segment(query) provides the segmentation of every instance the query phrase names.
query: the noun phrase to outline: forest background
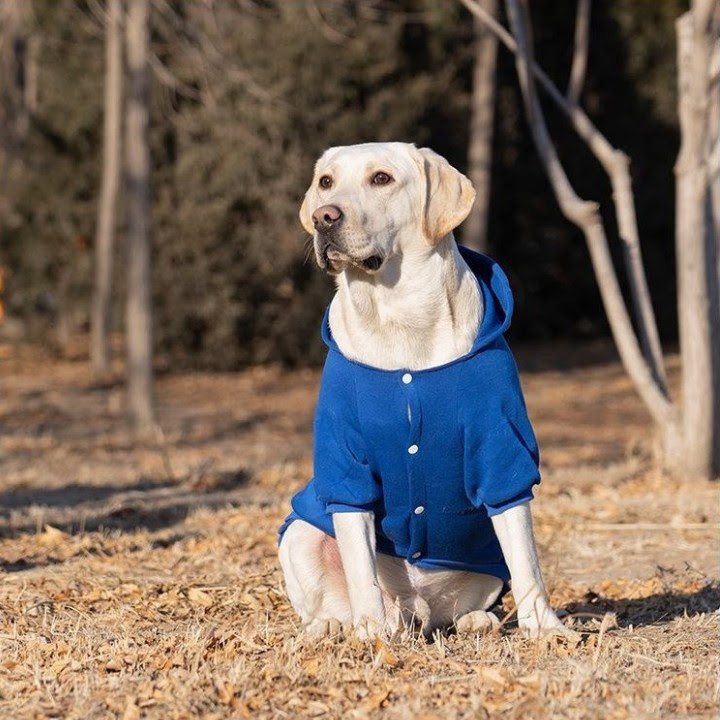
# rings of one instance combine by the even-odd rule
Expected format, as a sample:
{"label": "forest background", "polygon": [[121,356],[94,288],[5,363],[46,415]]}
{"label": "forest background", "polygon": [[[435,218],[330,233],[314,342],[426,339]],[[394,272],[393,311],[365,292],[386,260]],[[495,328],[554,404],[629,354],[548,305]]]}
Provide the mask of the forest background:
{"label": "forest background", "polygon": [[[154,0],[151,15],[151,233],[155,363],[160,368],[225,370],[274,361],[293,366],[318,364],[324,356],[317,325],[333,286],[314,266],[296,213],[318,155],[328,146],[378,140],[402,140],[430,146],[466,172],[472,111],[473,23],[469,13],[454,0],[374,0],[370,2],[202,2]],[[74,337],[90,328],[93,250],[102,160],[105,19],[103,6],[93,0],[29,0],[24,4],[25,80],[30,110],[24,127],[0,124],[5,160],[0,175],[0,265],[4,267],[5,331],[51,342],[62,353]],[[612,143],[629,154],[645,263],[663,340],[674,342],[677,333],[673,241],[674,189],[673,168],[678,146],[674,21],[687,7],[678,0],[614,0],[594,5],[582,105]],[[487,251],[507,269],[518,302],[511,340],[590,339],[609,334],[582,234],[561,216],[533,145],[524,116],[512,56],[498,53]],[[576,2],[532,3],[536,55],[559,88],[568,85]],[[545,109],[561,157],[579,193],[610,207],[610,187],[603,173],[554,107]],[[125,271],[124,215],[121,211],[114,265],[113,328],[122,330]],[[0,115],[10,117],[11,85],[6,76],[0,90]],[[616,236],[611,212],[603,215],[611,237]],[[5,42],[3,60],[18,49]]]}

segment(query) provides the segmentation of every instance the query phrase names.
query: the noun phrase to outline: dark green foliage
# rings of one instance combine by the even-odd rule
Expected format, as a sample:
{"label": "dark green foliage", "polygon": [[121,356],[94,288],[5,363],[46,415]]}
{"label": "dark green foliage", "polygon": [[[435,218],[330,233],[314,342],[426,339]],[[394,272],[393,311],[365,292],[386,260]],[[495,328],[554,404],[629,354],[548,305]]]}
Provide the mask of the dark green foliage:
{"label": "dark green foliage", "polygon": [[1,226],[0,262],[9,266],[8,308],[11,313],[31,318],[38,312],[56,317],[61,307],[66,314],[86,314],[90,288],[91,249],[94,230],[100,163],[98,153],[102,115],[103,41],[101,28],[72,0],[46,0],[35,4],[36,32],[40,38],[38,65],[38,107],[31,117],[30,133],[4,176],[5,210],[0,218]]}
{"label": "dark green foliage", "polygon": [[[328,146],[378,139],[409,139],[423,144],[431,138],[422,120],[432,103],[442,104],[438,81],[445,74],[447,88],[453,81],[452,63],[443,70],[443,37],[455,27],[454,13],[439,14],[431,30],[421,25],[426,37],[418,53],[408,47],[408,25],[395,11],[371,14],[359,3],[325,3],[323,20],[309,14],[304,3],[280,3],[245,14],[230,4],[217,4],[215,19],[193,4],[185,5],[193,46],[207,58],[209,46],[224,62],[215,66],[211,54],[207,75],[201,76],[196,58],[180,54],[168,55],[168,67],[187,84],[200,88],[204,101],[180,101],[180,108],[158,132],[171,137],[172,157],[156,205],[156,288],[161,347],[174,365],[193,361],[223,367],[273,360],[289,363],[319,362],[324,352],[317,339],[322,309],[330,295],[331,285],[306,258],[309,242],[296,217],[317,156]],[[347,16],[348,4],[357,17]]]}
{"label": "dark green foliage", "polygon": [[[454,0],[320,0],[314,3],[292,0],[199,3],[189,0],[153,5],[153,48],[156,55],[152,121],[154,297],[158,358],[165,365],[227,369],[254,362],[318,363],[324,354],[318,335],[321,312],[331,293],[331,284],[306,257],[308,239],[296,216],[316,158],[327,146],[375,140],[405,140],[433,147],[462,169],[465,165],[472,29],[468,14]],[[2,212],[0,262],[10,266],[9,299],[13,313],[28,316],[45,303],[81,324],[86,321],[100,161],[103,69],[103,31],[96,4],[70,0],[34,0],[36,31],[40,36],[40,102],[19,164],[15,164]],[[631,154],[644,250],[665,331],[674,331],[672,255],[672,165],[677,143],[674,110],[674,20],[683,3],[617,0],[594,4],[589,75],[583,102],[611,141]],[[490,236],[492,252],[509,271],[518,300],[514,337],[593,336],[607,331],[582,237],[560,215],[536,157],[521,108],[512,59],[501,51]],[[536,55],[563,89],[570,65],[574,3],[561,3],[535,10]],[[549,111],[558,147],[581,194],[609,205],[609,191],[605,178],[559,114]],[[117,276],[118,300],[124,291],[120,228]]]}

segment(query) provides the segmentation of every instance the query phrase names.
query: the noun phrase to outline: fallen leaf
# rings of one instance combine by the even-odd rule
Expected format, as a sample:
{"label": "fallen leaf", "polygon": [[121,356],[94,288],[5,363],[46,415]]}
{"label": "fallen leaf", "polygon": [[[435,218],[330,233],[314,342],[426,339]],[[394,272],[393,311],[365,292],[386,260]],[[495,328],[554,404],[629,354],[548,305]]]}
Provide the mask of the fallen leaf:
{"label": "fallen leaf", "polygon": [[192,588],[187,591],[187,596],[191,603],[207,608],[211,607],[214,603],[212,596],[205,592],[196,588]]}
{"label": "fallen leaf", "polygon": [[171,658],[166,656],[162,656],[157,660],[157,665],[160,670],[169,670],[173,665]]}
{"label": "fallen leaf", "polygon": [[62,543],[67,539],[68,535],[59,529],[47,524],[44,527],[43,532],[38,536],[38,540],[41,544],[50,545],[56,545]]}
{"label": "fallen leaf", "polygon": [[133,583],[124,583],[117,588],[117,592],[121,595],[125,597],[138,597],[142,595],[141,589],[137,584]]}
{"label": "fallen leaf", "polygon": [[236,696],[231,699],[230,705],[235,712],[233,717],[238,717],[244,720],[249,720],[252,716],[251,712],[246,703]]}
{"label": "fallen leaf", "polygon": [[53,674],[57,676],[66,668],[70,665],[70,660],[66,658],[57,661],[50,666],[50,669]]}
{"label": "fallen leaf", "polygon": [[380,709],[387,700],[391,691],[386,689],[372,694],[364,701],[361,707],[361,710],[368,713]]}
{"label": "fallen leaf", "polygon": [[374,642],[374,647],[376,654],[378,665],[383,665],[394,668],[400,666],[401,662],[398,657],[394,654],[382,639],[377,638]]}
{"label": "fallen leaf", "polygon": [[512,676],[508,671],[493,667],[479,667],[476,672],[485,681],[503,688],[510,683]]}
{"label": "fallen leaf", "polygon": [[219,678],[215,678],[214,683],[219,702],[225,705],[229,705],[234,697],[235,689],[231,683],[223,681]]}
{"label": "fallen leaf", "polygon": [[317,676],[318,672],[319,672],[320,662],[319,658],[313,657],[301,663],[303,670],[308,676]]}
{"label": "fallen leaf", "polygon": [[534,688],[538,688],[540,684],[540,677],[539,673],[535,672],[533,673],[517,677],[517,682],[522,685],[528,687]]}
{"label": "fallen leaf", "polygon": [[134,697],[128,697],[127,702],[121,720],[140,720],[140,710],[138,706]]}

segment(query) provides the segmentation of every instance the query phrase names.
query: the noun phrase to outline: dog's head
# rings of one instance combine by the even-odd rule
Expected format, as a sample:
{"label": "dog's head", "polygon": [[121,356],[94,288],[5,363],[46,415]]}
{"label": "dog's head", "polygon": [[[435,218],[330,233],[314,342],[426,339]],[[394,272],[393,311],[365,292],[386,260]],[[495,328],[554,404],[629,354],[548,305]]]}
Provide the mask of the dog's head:
{"label": "dog's head", "polygon": [[326,151],[316,164],[313,181],[305,196],[300,212],[302,226],[313,236],[316,259],[321,268],[333,274],[353,269],[368,274],[378,273],[391,256],[427,251],[456,227],[467,217],[475,197],[475,191],[470,181],[432,150],[404,143],[370,143],[360,145],[336,147]]}

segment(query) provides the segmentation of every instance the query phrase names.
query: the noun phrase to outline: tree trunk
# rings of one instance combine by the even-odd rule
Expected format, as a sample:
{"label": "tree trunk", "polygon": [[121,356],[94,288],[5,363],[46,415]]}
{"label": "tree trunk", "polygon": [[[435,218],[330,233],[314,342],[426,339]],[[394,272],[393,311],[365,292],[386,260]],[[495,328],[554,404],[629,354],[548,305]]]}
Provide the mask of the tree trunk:
{"label": "tree trunk", "polygon": [[[691,11],[678,23],[679,102],[682,142],[677,164],[677,207],[678,299],[682,366],[682,413],[671,402],[667,392],[658,335],[642,266],[627,158],[608,143],[578,106],[561,95],[546,74],[534,63],[526,0],[505,0],[513,36],[484,12],[475,0],[460,0],[475,16],[480,18],[515,55],[520,85],[535,144],[563,213],[584,231],[609,322],[624,366],[660,430],[666,464],[680,475],[707,479],[720,472],[720,266],[716,267],[720,253],[716,197],[720,190],[710,180],[720,174],[720,145],[715,145],[717,107],[712,117],[708,109],[720,74],[720,13],[714,0],[693,0]],[[582,201],[573,190],[551,142],[536,93],[535,76],[566,115],[611,177],[620,237],[625,242],[625,254],[643,352],[632,329],[610,258],[603,224],[595,204]]]}
{"label": "tree trunk", "polygon": [[11,166],[15,163],[23,161],[21,150],[29,130],[31,108],[28,104],[28,63],[35,70],[36,53],[29,53],[29,49],[37,48],[37,39],[30,36],[29,28],[30,3],[14,2],[0,2],[0,213],[6,213],[5,195],[5,184],[9,182]]}
{"label": "tree trunk", "polygon": [[[497,40],[480,19],[474,16],[474,53],[473,86],[471,102],[470,133],[468,151],[468,175],[476,189],[477,193],[474,205],[462,228],[462,240],[465,245],[481,252],[488,252],[488,222],[491,185],[492,154],[496,76]],[[497,15],[497,0],[478,0],[484,10],[492,16]]]}
{"label": "tree trunk", "polygon": [[[661,345],[643,266],[628,159],[626,155],[612,146],[578,104],[574,104],[560,93],[552,81],[535,62],[530,61],[529,70],[572,124],[575,130],[607,172],[613,189],[613,197],[620,238],[623,243],[625,266],[633,300],[638,335],[645,359],[651,370],[655,383],[662,394],[668,396]],[[459,0],[464,6],[487,26],[509,50],[517,55],[519,51],[515,38],[474,0]],[[575,82],[579,83],[579,71],[575,70]],[[582,21],[590,20],[588,15]],[[579,16],[584,12],[579,8]]]}
{"label": "tree trunk", "polygon": [[[710,266],[711,276],[711,299],[714,303],[713,313],[716,317],[720,316],[720,37],[715,42],[711,79],[712,87],[710,99],[710,139],[709,143],[710,161],[710,174],[709,178],[710,188],[707,221],[707,235],[708,251],[715,264]],[[716,473],[720,473],[720,431],[716,431],[714,446],[714,465]],[[715,385],[720,387],[720,353],[715,354]],[[720,323],[712,328],[714,332],[713,343],[715,347],[720,346]],[[720,10],[716,8],[716,23],[720,25]],[[716,413],[720,413],[720,409],[716,404]]]}
{"label": "tree trunk", "polygon": [[642,353],[623,299],[611,259],[604,227],[597,203],[582,200],[575,192],[563,168],[550,137],[539,100],[532,70],[533,64],[532,43],[526,5],[518,0],[506,0],[507,13],[517,45],[516,64],[526,112],[536,148],[563,214],[584,232],[607,317],[623,364],[645,404],[659,427],[664,429],[676,424],[676,413],[662,387],[658,382],[646,357]]}
{"label": "tree trunk", "polygon": [[11,154],[17,152],[19,144],[26,138],[29,128],[29,115],[27,87],[28,72],[29,36],[27,29],[29,8],[25,2],[1,2],[0,7],[0,52],[2,56],[2,77],[0,77],[0,94],[4,144],[7,151]]}
{"label": "tree trunk", "polygon": [[126,124],[127,199],[128,219],[128,275],[126,324],[128,367],[128,401],[131,418],[137,431],[142,434],[150,433],[155,423],[153,404],[152,339],[149,231],[149,141],[148,130],[149,120],[148,75],[149,43],[149,0],[132,0],[128,5],[126,24],[126,45],[128,76],[128,90]]}
{"label": "tree trunk", "polygon": [[95,253],[95,272],[91,319],[91,358],[92,370],[97,377],[108,373],[110,363],[109,339],[110,329],[112,288],[112,269],[118,198],[121,176],[121,132],[123,59],[122,42],[122,10],[121,0],[108,0],[108,14],[106,32],[106,67],[104,109],[103,164],[101,193],[98,212]]}
{"label": "tree trunk", "polygon": [[678,96],[681,133],[681,146],[675,169],[676,179],[676,238],[679,328],[682,366],[682,426],[684,450],[680,470],[691,477],[710,478],[714,469],[715,436],[720,430],[718,412],[720,392],[714,373],[720,348],[713,345],[713,330],[720,322],[717,316],[717,303],[711,302],[710,269],[711,255],[708,251],[706,220],[708,195],[709,75],[710,61],[713,44],[711,16],[714,0],[694,0],[691,11],[684,14],[677,22],[678,51]]}

